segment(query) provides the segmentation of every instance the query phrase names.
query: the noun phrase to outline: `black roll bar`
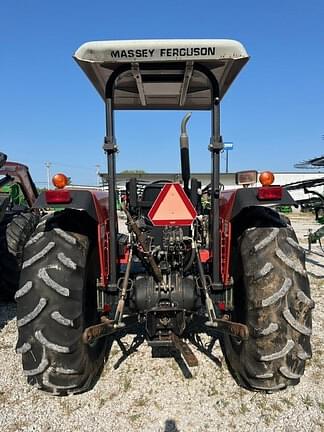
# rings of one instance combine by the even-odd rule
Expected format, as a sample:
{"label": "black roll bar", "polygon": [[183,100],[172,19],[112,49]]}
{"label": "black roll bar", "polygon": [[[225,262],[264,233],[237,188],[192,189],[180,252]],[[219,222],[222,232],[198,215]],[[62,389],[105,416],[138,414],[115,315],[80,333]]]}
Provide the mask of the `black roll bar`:
{"label": "black roll bar", "polygon": [[[213,288],[218,289],[222,287],[220,275],[220,248],[219,217],[220,173],[220,153],[223,148],[222,138],[220,134],[220,102],[219,85],[217,80],[210,70],[201,64],[193,64],[193,69],[199,71],[207,77],[211,85],[212,97],[211,120],[211,135],[209,147],[211,154],[211,218],[210,235],[212,246],[212,280]],[[122,73],[133,70],[131,63],[126,63],[115,70],[111,75],[106,84],[105,93],[106,119],[106,134],[103,147],[107,155],[108,175],[108,183],[109,195],[108,199],[109,235],[109,283],[108,288],[111,290],[117,290],[117,231],[118,223],[115,194],[116,186],[116,158],[117,146],[114,134],[113,101],[114,97],[114,85],[116,80]],[[160,68],[160,65],[149,65],[155,69]],[[171,64],[167,64],[166,68],[170,69]],[[178,64],[173,66],[178,68]]]}
{"label": "black roll bar", "polygon": [[216,289],[221,289],[223,286],[220,275],[220,234],[219,230],[220,226],[219,219],[220,215],[219,208],[220,186],[220,153],[224,147],[220,133],[220,94],[218,81],[208,68],[200,64],[196,64],[193,68],[204,74],[208,78],[212,88],[212,99],[211,122],[211,135],[209,147],[208,147],[211,153],[211,212],[210,235],[212,246],[212,288]]}

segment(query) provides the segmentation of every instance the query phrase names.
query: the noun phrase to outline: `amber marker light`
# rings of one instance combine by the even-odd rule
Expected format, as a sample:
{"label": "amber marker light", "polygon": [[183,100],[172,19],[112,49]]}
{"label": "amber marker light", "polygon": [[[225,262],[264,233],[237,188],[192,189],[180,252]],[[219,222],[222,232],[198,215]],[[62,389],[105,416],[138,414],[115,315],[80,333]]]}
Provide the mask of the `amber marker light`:
{"label": "amber marker light", "polygon": [[52,182],[55,187],[59,189],[63,189],[68,183],[68,177],[65,175],[61,173],[58,173],[54,175],[52,179]]}
{"label": "amber marker light", "polygon": [[61,173],[58,173],[53,176],[52,181],[53,185],[57,188],[54,190],[49,190],[45,191],[45,198],[47,203],[52,205],[61,204],[67,204],[71,202],[72,198],[68,189],[63,188],[68,184],[69,180],[67,176]]}
{"label": "amber marker light", "polygon": [[265,171],[261,173],[259,177],[259,180],[263,187],[264,186],[271,186],[275,179],[274,174],[270,171]]}

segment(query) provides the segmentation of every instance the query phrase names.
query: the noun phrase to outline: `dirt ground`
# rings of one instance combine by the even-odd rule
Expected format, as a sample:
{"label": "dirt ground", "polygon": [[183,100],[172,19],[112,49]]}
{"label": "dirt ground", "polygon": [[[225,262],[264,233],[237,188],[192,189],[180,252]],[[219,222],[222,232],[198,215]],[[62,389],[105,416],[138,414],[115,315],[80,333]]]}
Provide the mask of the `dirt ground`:
{"label": "dirt ground", "polygon": [[[151,350],[144,342],[125,356],[118,345],[114,345],[101,377],[92,391],[77,396],[57,397],[48,395],[28,385],[22,371],[20,355],[16,355],[14,350],[17,334],[15,319],[16,310],[14,304],[0,304],[0,430],[8,432],[19,431],[107,431],[152,431],[156,432],[237,431],[324,432],[324,334],[323,330],[324,316],[323,286],[324,278],[324,257],[319,245],[313,245],[311,253],[307,253],[307,268],[311,284],[312,296],[316,304],[313,314],[312,359],[308,361],[305,374],[299,385],[273,394],[265,394],[250,392],[238,387],[228,371],[218,343],[213,347],[212,356],[208,357],[193,348],[199,361],[198,367],[185,369],[173,358],[152,358]],[[319,228],[312,216],[297,213],[290,216],[301,245],[307,250],[307,234],[309,229]],[[126,348],[131,348],[132,338],[128,336],[124,340]]]}

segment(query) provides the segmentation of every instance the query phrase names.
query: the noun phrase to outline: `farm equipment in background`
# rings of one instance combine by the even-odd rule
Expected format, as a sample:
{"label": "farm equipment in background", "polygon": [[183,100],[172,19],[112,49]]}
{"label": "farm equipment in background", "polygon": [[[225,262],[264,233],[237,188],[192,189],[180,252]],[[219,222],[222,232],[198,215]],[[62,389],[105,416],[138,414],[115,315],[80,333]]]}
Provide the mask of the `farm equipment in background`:
{"label": "farm equipment in background", "polygon": [[[228,40],[148,40],[142,41],[89,42],[81,46],[73,56],[104,100],[106,109],[106,132],[103,148],[107,156],[109,192],[69,189],[64,174],[55,178],[56,189],[41,193],[34,208],[65,207],[63,211],[48,215],[41,221],[24,249],[24,262],[17,299],[17,323],[19,335],[16,350],[22,354],[23,369],[29,383],[45,391],[59,395],[84,392],[92,387],[103,367],[107,349],[115,338],[136,331],[157,352],[164,348],[177,350],[190,368],[198,361],[186,340],[197,341],[201,332],[219,338],[229,369],[239,385],[252,390],[271,392],[297,384],[303,374],[306,360],[311,357],[311,309],[315,306],[311,300],[303,250],[299,247],[293,228],[271,207],[295,204],[285,189],[275,184],[271,171],[260,174],[261,187],[253,187],[258,178],[255,171],[237,173],[237,183],[243,188],[220,191],[220,155],[223,145],[220,129],[220,101],[249,58],[241,43]],[[127,220],[127,234],[120,232],[116,207],[116,156],[118,149],[114,131],[114,110],[207,110],[211,112],[211,138],[208,146],[212,165],[210,186],[204,192],[210,205],[203,205],[201,183],[190,175],[189,142],[187,132],[188,112],[182,121],[180,140],[182,183],[159,181],[142,186],[135,177],[129,179],[123,207]]]}
{"label": "farm equipment in background", "polygon": [[[297,202],[301,207],[301,211],[311,211],[315,213],[315,219],[320,223],[324,223],[324,175],[323,178],[320,178],[292,183],[285,186],[287,190],[303,189],[305,194],[310,194],[314,196],[310,198],[303,200],[298,200]],[[319,169],[324,168],[324,155],[317,157],[295,164],[295,168]],[[318,190],[309,189],[320,186],[323,186],[321,194]]]}
{"label": "farm equipment in background", "polygon": [[313,231],[309,232],[308,239],[308,251],[311,252],[311,248],[312,244],[316,244],[318,242],[323,253],[324,253],[324,250],[322,245],[321,240],[324,236],[324,225],[314,232]]}
{"label": "farm equipment in background", "polygon": [[30,211],[37,198],[38,192],[31,178],[28,168],[24,165],[14,162],[7,161],[7,157],[4,153],[0,153],[0,300],[5,301],[13,301],[15,293],[18,288],[19,279],[23,250],[25,244],[37,225],[39,218],[38,213]]}
{"label": "farm equipment in background", "polygon": [[[324,194],[310,188],[312,188],[320,186],[324,186],[324,177],[320,179],[314,179],[301,181],[292,183],[285,185],[285,190],[294,190],[303,189],[305,194],[309,194],[314,196],[307,199],[296,200],[296,203],[300,206],[302,211],[306,211],[311,212],[315,214],[315,219],[319,224],[324,224]],[[319,229],[314,232],[310,232],[308,236],[308,251],[311,252],[311,245],[318,242],[323,252],[324,252],[322,247],[321,240],[324,236],[324,227],[320,227]],[[318,159],[318,163],[323,162],[323,157]]]}
{"label": "farm equipment in background", "polygon": [[296,200],[296,204],[300,206],[302,211],[309,211],[315,213],[315,220],[320,223],[324,223],[324,194],[316,190],[310,189],[316,187],[323,186],[324,191],[324,178],[320,178],[300,181],[288,184],[283,187],[288,191],[303,189],[304,193],[312,195],[310,198],[304,199]]}

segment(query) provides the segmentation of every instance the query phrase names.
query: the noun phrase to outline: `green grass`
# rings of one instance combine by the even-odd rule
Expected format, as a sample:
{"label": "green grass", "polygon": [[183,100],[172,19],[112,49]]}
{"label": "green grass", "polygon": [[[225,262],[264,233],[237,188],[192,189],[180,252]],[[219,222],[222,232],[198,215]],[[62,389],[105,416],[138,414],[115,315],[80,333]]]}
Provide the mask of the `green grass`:
{"label": "green grass", "polygon": [[241,404],[241,405],[239,409],[239,412],[244,415],[250,411],[246,404],[242,403]]}
{"label": "green grass", "polygon": [[318,402],[318,405],[322,413],[324,413],[324,402]]}
{"label": "green grass", "polygon": [[286,407],[293,407],[295,404],[289,399],[285,397],[281,399],[281,402],[285,404],[286,405],[288,406]]}
{"label": "green grass", "polygon": [[217,385],[213,385],[210,387],[209,388],[207,392],[207,395],[210,397],[214,396],[219,394],[219,392],[216,386]]}
{"label": "green grass", "polygon": [[277,412],[280,413],[285,410],[276,402],[271,405],[272,410]]}
{"label": "green grass", "polygon": [[302,401],[304,405],[308,408],[313,406],[313,401],[309,395],[305,395],[307,396],[302,397]]}
{"label": "green grass", "polygon": [[122,385],[124,393],[125,392],[127,392],[131,387],[131,379],[127,374],[124,378]]}
{"label": "green grass", "polygon": [[141,416],[141,414],[134,414],[128,417],[131,422],[135,422],[139,420]]}
{"label": "green grass", "polygon": [[136,399],[133,405],[137,407],[142,407],[146,406],[146,405],[148,401],[149,400],[143,397],[139,398],[141,399]]}

